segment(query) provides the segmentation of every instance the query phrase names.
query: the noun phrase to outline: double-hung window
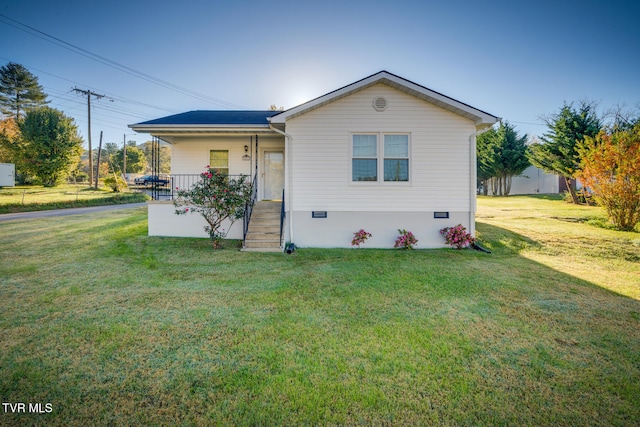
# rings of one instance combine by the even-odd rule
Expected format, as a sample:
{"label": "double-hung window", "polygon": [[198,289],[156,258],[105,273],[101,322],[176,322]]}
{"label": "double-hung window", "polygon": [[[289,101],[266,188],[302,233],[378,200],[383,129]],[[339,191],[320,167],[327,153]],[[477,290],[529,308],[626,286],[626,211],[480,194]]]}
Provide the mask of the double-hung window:
{"label": "double-hung window", "polygon": [[409,181],[409,139],[407,134],[384,134],[384,181],[390,181],[405,182]]}
{"label": "double-hung window", "polygon": [[378,181],[378,134],[354,134],[353,139],[352,178],[352,181]]}
{"label": "double-hung window", "polygon": [[218,172],[222,175],[229,175],[229,150],[210,150],[210,168]]}
{"label": "double-hung window", "polygon": [[409,182],[409,134],[402,134],[374,133],[370,134],[352,134],[352,182],[368,181],[373,182]]}

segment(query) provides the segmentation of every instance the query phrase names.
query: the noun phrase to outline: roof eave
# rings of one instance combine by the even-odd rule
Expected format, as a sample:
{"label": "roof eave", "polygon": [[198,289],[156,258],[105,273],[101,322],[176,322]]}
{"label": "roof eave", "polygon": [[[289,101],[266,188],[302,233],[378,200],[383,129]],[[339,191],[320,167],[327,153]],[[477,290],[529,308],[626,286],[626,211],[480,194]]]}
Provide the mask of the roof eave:
{"label": "roof eave", "polygon": [[257,132],[264,133],[274,133],[269,128],[269,124],[261,125],[227,125],[223,124],[219,125],[198,125],[178,124],[174,125],[160,124],[133,124],[128,127],[139,133],[164,134],[188,134],[211,133],[253,133]]}

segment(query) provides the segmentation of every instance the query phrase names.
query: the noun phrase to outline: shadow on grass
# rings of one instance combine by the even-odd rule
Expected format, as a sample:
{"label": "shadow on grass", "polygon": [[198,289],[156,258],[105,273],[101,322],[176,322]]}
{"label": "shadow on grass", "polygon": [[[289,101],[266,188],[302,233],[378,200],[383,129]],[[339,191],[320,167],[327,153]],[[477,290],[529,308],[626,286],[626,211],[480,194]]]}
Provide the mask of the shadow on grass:
{"label": "shadow on grass", "polygon": [[[557,242],[553,242],[557,247],[552,249],[543,242],[537,241],[510,230],[485,223],[477,222],[477,235],[482,245],[489,249],[497,256],[513,256],[529,250],[549,254],[555,254],[559,257],[563,256],[563,245]],[[587,263],[601,263],[605,265],[611,261],[636,263],[640,258],[640,245],[626,242],[622,238],[620,241],[605,239],[599,243],[577,238],[577,240],[564,242],[564,247],[570,247],[574,253],[582,253]],[[632,297],[588,281],[583,281],[585,284],[607,292],[627,298]],[[640,287],[640,277],[635,280],[635,286]],[[551,268],[547,266],[543,266],[561,274],[568,274]],[[573,276],[567,275],[578,280],[582,279]],[[530,263],[534,261],[527,259]],[[633,286],[634,282],[629,284]]]}
{"label": "shadow on grass", "polygon": [[481,245],[498,255],[505,255],[516,254],[526,249],[533,248],[540,248],[541,244],[536,241],[509,230],[485,223],[478,222],[476,228],[476,235]]}

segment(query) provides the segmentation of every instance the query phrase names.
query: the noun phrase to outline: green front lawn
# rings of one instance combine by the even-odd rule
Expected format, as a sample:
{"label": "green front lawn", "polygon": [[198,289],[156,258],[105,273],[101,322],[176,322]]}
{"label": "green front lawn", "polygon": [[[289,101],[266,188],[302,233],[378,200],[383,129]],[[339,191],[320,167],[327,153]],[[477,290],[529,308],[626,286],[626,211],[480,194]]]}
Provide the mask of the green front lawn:
{"label": "green front lawn", "polygon": [[0,214],[68,208],[143,202],[150,198],[142,193],[127,192],[115,193],[110,190],[102,188],[96,190],[88,185],[76,184],[64,184],[56,187],[30,186],[6,187],[0,189]]}
{"label": "green front lawn", "polygon": [[640,421],[640,234],[606,230],[588,223],[603,216],[599,209],[575,207],[543,198],[480,199],[478,230],[491,255],[465,250],[300,250],[292,255],[243,253],[232,247],[214,253],[207,239],[147,238],[146,209],[120,210],[98,215],[0,222],[0,392],[3,402],[51,403],[51,412],[42,414],[0,413],[0,425],[499,425],[638,425]]}

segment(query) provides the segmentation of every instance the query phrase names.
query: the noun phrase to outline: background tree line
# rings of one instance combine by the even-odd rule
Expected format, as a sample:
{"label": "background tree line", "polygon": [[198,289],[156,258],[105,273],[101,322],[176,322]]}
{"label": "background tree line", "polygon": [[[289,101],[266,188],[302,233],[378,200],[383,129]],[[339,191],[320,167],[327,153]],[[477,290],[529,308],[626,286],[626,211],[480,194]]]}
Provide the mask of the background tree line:
{"label": "background tree line", "polygon": [[[147,172],[151,163],[151,141],[138,146],[135,141],[128,141],[126,149],[126,172],[124,169],[125,147],[113,142],[107,142],[98,154],[98,148],[89,153],[83,148],[84,142],[74,121],[59,110],[48,107],[47,96],[37,78],[22,65],[11,62],[0,68],[0,111],[2,115],[0,122],[0,163],[14,163],[16,167],[16,178],[19,184],[30,184],[35,183],[47,186],[53,186],[70,177],[77,181],[87,181],[89,174],[89,154],[95,159],[100,158],[100,164],[95,166],[99,177],[107,177],[111,175],[134,174]],[[169,147],[161,147],[160,158],[160,172],[169,173],[170,151]]]}
{"label": "background tree line", "polygon": [[583,183],[587,199],[591,197],[606,210],[611,222],[620,229],[631,230],[640,222],[640,113],[617,108],[605,114],[598,115],[595,102],[581,101],[577,104],[565,102],[558,112],[543,118],[548,130],[539,139],[533,138],[527,145],[527,135],[520,137],[514,127],[505,121],[477,136],[477,176],[485,196],[490,188],[493,195],[509,195],[512,177],[520,175],[530,164],[564,179],[572,203],[580,203],[576,188],[576,178]]}
{"label": "background tree line", "polygon": [[[118,174],[134,174],[151,173],[150,166],[152,163],[152,142],[150,141],[140,144],[131,140],[126,142],[126,150],[121,143],[108,142],[104,144],[100,151],[100,156],[98,156],[99,149],[97,148],[93,149],[92,153],[94,161],[94,168],[97,168],[100,177],[111,176],[114,172]],[[87,180],[89,175],[89,164],[88,159],[89,153],[85,150],[81,158],[77,168],[71,175],[78,180]],[[167,146],[160,146],[160,173],[170,173],[170,148]],[[124,157],[126,151],[126,172],[125,167]],[[100,158],[100,163],[96,166],[98,157]]]}
{"label": "background tree line", "polygon": [[477,174],[484,195],[488,194],[490,187],[492,195],[506,196],[510,194],[513,176],[519,176],[530,165],[527,155],[527,135],[519,136],[514,127],[507,122],[500,122],[497,128],[491,128],[477,137]]}

